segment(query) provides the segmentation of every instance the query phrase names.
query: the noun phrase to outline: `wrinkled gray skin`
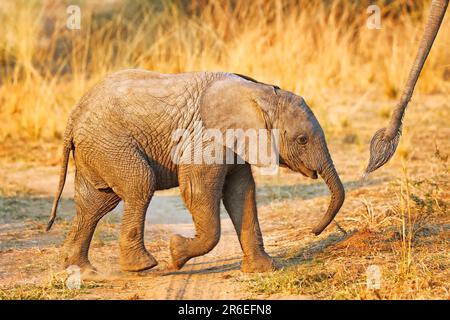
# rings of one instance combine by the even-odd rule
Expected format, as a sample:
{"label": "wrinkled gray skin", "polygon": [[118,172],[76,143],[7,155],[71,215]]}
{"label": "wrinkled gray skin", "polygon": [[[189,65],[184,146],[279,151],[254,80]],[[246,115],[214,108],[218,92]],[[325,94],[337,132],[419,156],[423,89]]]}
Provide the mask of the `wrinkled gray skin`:
{"label": "wrinkled gray skin", "polygon": [[123,199],[125,205],[120,237],[120,264],[124,271],[140,271],[154,267],[158,262],[145,248],[143,239],[146,210],[155,191],[179,186],[184,202],[191,213],[195,224],[196,235],[193,239],[174,234],[169,242],[174,267],[179,270],[190,258],[205,254],[214,248],[220,237],[219,203],[222,199],[236,230],[243,252],[242,270],[246,272],[263,272],[275,269],[274,262],[265,251],[257,214],[255,198],[255,185],[250,164],[176,165],[169,154],[177,142],[170,139],[174,130],[182,128],[192,132],[194,122],[201,121],[206,128],[235,128],[246,129],[253,128],[280,129],[280,148],[281,164],[314,179],[320,174],[331,190],[331,199],[328,211],[313,231],[318,234],[332,221],[344,201],[344,190],[329,154],[323,132],[317,120],[302,98],[291,93],[235,74],[202,72],[167,75],[141,70],[127,70],[111,75],[85,95],[70,115],[64,141],[64,156],[59,185],[48,230],[55,218],[57,205],[64,183],[69,155],[73,151],[76,166],[75,181],[75,200],[77,212],[63,249],[64,265],[77,265],[85,269],[92,268],[88,259],[88,250],[97,222]]}
{"label": "wrinkled gray skin", "polygon": [[421,42],[415,59],[409,74],[404,90],[401,96],[400,100],[392,113],[391,118],[386,128],[379,129],[374,135],[371,141],[369,162],[364,174],[365,175],[376,170],[388,162],[394,154],[400,139],[402,131],[402,122],[408,104],[412,97],[414,89],[422,69],[425,63],[446,12],[450,0],[433,0],[431,4],[430,12]]}

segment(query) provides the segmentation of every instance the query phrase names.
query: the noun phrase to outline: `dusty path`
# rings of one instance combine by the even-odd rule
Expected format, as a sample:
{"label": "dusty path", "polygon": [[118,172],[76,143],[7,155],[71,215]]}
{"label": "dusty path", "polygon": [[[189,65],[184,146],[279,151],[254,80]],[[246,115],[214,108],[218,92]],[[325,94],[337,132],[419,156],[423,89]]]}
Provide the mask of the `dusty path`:
{"label": "dusty path", "polygon": [[[173,272],[167,272],[163,271],[159,277],[153,278],[149,287],[144,297],[154,299],[241,299],[246,297],[246,294],[240,283],[236,279],[240,274],[240,249],[235,232],[231,223],[228,219],[222,219],[222,233],[220,242],[211,252],[204,256],[198,257],[193,259],[181,270]],[[185,234],[192,233],[192,225],[184,225],[168,226],[174,232]]]}
{"label": "dusty path", "polygon": [[[98,277],[85,281],[88,286],[91,281],[101,285],[99,287],[79,296],[82,299],[242,299],[251,298],[238,278],[243,276],[240,270],[240,248],[234,231],[230,221],[223,219],[222,224],[223,228],[221,240],[214,250],[206,255],[192,259],[180,271],[171,271],[168,267],[169,263],[168,250],[166,246],[160,251],[155,252],[149,248],[161,263],[153,270],[137,274],[123,273],[118,270],[118,265],[110,265],[97,261],[96,265],[101,273]],[[190,235],[194,232],[191,224],[178,224],[174,225],[159,225],[147,228],[148,234],[157,228],[159,232],[163,232],[169,235],[175,232],[185,235]],[[147,240],[148,248],[151,242]],[[146,239],[150,236],[146,233]]]}

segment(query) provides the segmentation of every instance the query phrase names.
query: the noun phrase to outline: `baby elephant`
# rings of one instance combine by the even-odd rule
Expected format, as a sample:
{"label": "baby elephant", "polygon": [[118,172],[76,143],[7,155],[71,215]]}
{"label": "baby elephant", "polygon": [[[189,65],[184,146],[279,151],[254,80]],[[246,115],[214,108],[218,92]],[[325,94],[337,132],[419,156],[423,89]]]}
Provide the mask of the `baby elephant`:
{"label": "baby elephant", "polygon": [[[197,234],[192,239],[174,234],[170,240],[170,249],[174,268],[179,269],[191,258],[208,253],[218,243],[220,235],[220,201],[222,200],[234,226],[243,251],[242,272],[262,272],[274,270],[275,264],[265,251],[257,214],[255,198],[255,184],[250,165],[265,166],[249,150],[249,144],[238,148],[236,143],[229,144],[219,143],[220,139],[206,139],[200,142],[202,129],[226,134],[231,130],[246,132],[269,132],[269,144],[274,145],[274,132],[278,132],[277,147],[279,164],[313,179],[319,174],[330,189],[331,199],[328,210],[312,232],[319,235],[333,219],[343,204],[345,192],[329,153],[322,128],[304,100],[297,95],[237,74],[214,72],[197,72],[168,75],[141,70],[126,70],[111,75],[91,89],[81,100],[70,114],[64,137],[63,160],[58,188],[47,230],[51,228],[64,184],[70,152],[73,151],[76,169],[75,178],[75,192],[76,214],[63,248],[64,266],[76,265],[86,270],[93,270],[88,259],[88,250],[96,225],[103,216],[115,208],[121,199],[125,202],[120,237],[120,264],[123,271],[142,271],[158,265],[156,259],[146,250],[143,239],[146,211],[155,191],[179,186],[185,204],[191,213]],[[197,154],[210,149],[214,149],[214,159],[198,159]],[[191,142],[184,138],[191,136]]]}

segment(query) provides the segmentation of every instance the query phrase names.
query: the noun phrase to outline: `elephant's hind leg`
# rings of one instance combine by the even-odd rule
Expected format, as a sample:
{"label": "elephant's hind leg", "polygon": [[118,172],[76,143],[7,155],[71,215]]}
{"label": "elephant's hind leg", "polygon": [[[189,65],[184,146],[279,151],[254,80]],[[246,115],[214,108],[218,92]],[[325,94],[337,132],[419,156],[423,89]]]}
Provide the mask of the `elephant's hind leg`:
{"label": "elephant's hind leg", "polygon": [[194,238],[187,238],[177,234],[172,236],[170,243],[170,249],[174,268],[179,269],[190,259],[194,257],[206,254],[214,248],[220,239],[220,202],[225,174],[224,166],[212,166],[207,170],[202,166],[187,166],[179,168],[179,176],[180,190],[184,201],[192,216],[195,226],[196,234]]}
{"label": "elephant's hind leg", "polygon": [[263,240],[258,220],[255,196],[255,184],[251,170],[250,165],[243,165],[226,177],[224,189],[224,205],[232,221],[238,236],[244,255],[241,269],[244,272],[262,272],[271,271],[276,268],[274,262],[264,250]]}
{"label": "elephant's hind leg", "polygon": [[76,214],[72,223],[72,226],[66,239],[63,248],[62,258],[64,267],[75,265],[79,267],[83,270],[93,270],[88,258],[89,246],[97,224],[102,217],[116,207],[121,199],[110,189],[101,191],[92,186],[86,178],[77,171],[75,178],[75,192]]}
{"label": "elephant's hind leg", "polygon": [[146,212],[151,199],[154,193],[156,184],[155,175],[149,164],[138,151],[136,153],[120,160],[120,164],[127,170],[118,170],[118,172],[114,172],[113,183],[116,187],[114,189],[124,201],[124,211],[123,215],[119,242],[120,250],[120,263],[122,271],[130,271],[134,272],[143,271],[152,268],[158,264],[155,258],[146,250],[144,242],[144,232]]}
{"label": "elephant's hind leg", "polygon": [[158,263],[154,257],[146,250],[144,242],[144,233],[145,217],[151,196],[150,195],[147,201],[130,198],[125,200],[125,205],[121,228],[120,241],[120,263],[122,271],[128,271],[135,272],[147,270],[155,267]]}

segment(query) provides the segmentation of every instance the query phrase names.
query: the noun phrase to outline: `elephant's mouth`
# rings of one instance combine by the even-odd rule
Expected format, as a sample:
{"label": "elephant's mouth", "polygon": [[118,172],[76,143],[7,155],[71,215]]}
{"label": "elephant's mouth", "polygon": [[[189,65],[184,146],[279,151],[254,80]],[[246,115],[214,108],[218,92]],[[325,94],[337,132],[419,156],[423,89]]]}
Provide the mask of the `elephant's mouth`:
{"label": "elephant's mouth", "polygon": [[300,173],[307,177],[311,178],[312,179],[317,179],[318,177],[317,171],[313,170],[311,170],[307,168],[303,165],[299,168]]}
{"label": "elephant's mouth", "polygon": [[309,169],[299,160],[296,161],[296,165],[295,168],[290,167],[292,166],[287,165],[285,161],[280,157],[280,164],[279,162],[280,167],[283,167],[288,168],[296,172],[299,172],[306,177],[313,179],[317,179],[318,178],[318,174],[317,171]]}

